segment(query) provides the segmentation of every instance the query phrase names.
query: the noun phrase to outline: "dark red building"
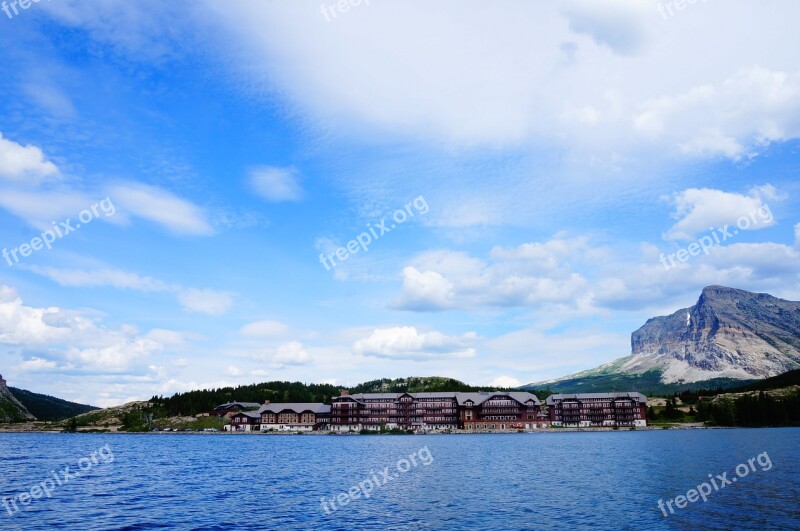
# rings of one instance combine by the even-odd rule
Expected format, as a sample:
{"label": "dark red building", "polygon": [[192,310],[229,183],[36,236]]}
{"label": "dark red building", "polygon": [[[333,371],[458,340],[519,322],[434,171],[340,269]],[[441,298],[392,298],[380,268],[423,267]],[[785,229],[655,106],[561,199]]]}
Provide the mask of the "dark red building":
{"label": "dark red building", "polygon": [[527,392],[488,392],[470,393],[448,392],[398,393],[371,393],[351,395],[343,390],[341,396],[333,397],[331,407],[330,429],[336,431],[357,431],[363,429],[373,430],[398,428],[419,431],[440,431],[452,429],[483,430],[499,430],[532,429],[536,427],[536,416],[539,411],[540,403],[537,397]]}
{"label": "dark red building", "polygon": [[558,394],[552,395],[546,399],[550,421],[553,426],[576,427],[646,427],[646,418],[647,398],[641,394],[633,391],[625,393],[594,393],[572,394]]}

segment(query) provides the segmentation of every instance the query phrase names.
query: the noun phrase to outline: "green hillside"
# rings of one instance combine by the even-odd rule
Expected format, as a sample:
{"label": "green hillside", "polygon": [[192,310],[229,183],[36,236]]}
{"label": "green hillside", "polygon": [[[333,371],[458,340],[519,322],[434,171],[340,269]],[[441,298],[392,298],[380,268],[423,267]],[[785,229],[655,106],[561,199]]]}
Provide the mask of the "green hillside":
{"label": "green hillside", "polygon": [[92,406],[71,402],[47,395],[32,392],[12,387],[8,388],[16,399],[24,405],[27,410],[39,420],[48,421],[56,421],[65,419],[94,410],[99,409]]}
{"label": "green hillside", "polygon": [[800,370],[794,370],[786,373],[731,390],[724,393],[709,393],[698,397],[697,407],[698,419],[722,426],[741,426],[754,427],[777,426],[800,426]]}
{"label": "green hillside", "polygon": [[387,392],[391,393],[402,392],[465,392],[487,390],[497,390],[500,388],[494,387],[474,387],[455,379],[440,377],[409,377],[405,378],[391,379],[386,378],[362,383],[352,388],[350,393],[370,393]]}
{"label": "green hillside", "polygon": [[800,385],[800,369],[797,369],[750,384],[732,390],[732,392],[764,391],[783,388],[795,385]]}
{"label": "green hillside", "polygon": [[554,393],[624,392],[631,391],[637,391],[648,396],[665,396],[703,389],[730,389],[754,382],[724,378],[718,378],[699,382],[666,384],[661,381],[661,371],[653,370],[640,374],[630,374],[620,373],[600,374],[589,376],[581,376],[549,383],[541,383],[524,386],[523,389],[531,389],[534,385],[538,388],[546,388]]}
{"label": "green hillside", "polygon": [[11,422],[19,422],[27,420],[30,420],[26,413],[10,400],[6,399],[4,396],[0,395],[0,422],[4,423]]}

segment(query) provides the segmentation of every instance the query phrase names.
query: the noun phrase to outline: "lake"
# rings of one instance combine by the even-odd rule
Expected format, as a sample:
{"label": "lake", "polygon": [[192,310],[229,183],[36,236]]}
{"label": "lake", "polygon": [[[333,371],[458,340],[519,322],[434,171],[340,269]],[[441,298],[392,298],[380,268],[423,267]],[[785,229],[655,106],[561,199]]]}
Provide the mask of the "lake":
{"label": "lake", "polygon": [[682,430],[512,434],[385,436],[150,434],[139,435],[67,434],[0,434],[0,493],[3,497],[0,529],[370,529],[800,529],[800,428],[774,429]]}

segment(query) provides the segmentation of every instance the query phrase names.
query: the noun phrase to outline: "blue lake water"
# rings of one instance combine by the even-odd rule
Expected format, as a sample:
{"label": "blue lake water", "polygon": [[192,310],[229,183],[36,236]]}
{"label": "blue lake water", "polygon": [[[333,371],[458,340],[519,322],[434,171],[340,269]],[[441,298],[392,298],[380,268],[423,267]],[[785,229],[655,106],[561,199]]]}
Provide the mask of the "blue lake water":
{"label": "blue lake water", "polygon": [[[0,529],[343,529],[800,529],[800,429],[779,429],[406,436],[128,435],[0,434],[0,494],[10,509],[0,506]],[[656,502],[669,500],[724,472],[731,483],[710,495],[664,517]],[[339,495],[348,502],[343,506],[320,503]],[[21,493],[39,495],[22,506]],[[748,475],[737,477],[735,468],[743,463]],[[761,460],[747,461],[767,451]],[[352,499],[345,493],[355,486]],[[44,481],[50,496],[40,489]],[[63,480],[64,466],[70,479]]]}

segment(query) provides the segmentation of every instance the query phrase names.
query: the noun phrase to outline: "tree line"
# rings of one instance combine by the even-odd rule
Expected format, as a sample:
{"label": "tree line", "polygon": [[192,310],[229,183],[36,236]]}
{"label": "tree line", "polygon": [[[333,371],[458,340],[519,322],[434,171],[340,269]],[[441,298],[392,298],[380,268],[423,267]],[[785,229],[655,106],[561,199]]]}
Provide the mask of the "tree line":
{"label": "tree line", "polygon": [[762,427],[771,426],[795,426],[800,425],[800,389],[793,393],[780,396],[771,395],[761,391],[757,394],[744,395],[734,399],[725,397],[715,400],[699,400],[697,412],[697,421],[706,421],[722,426]]}
{"label": "tree line", "polygon": [[[153,406],[147,410],[157,418],[172,416],[187,416],[210,411],[220,404],[231,402],[250,402],[262,404],[267,400],[276,403],[298,402],[303,403],[311,402],[330,403],[332,398],[340,394],[342,387],[329,384],[307,384],[299,382],[274,381],[263,383],[179,393],[169,397],[155,396],[149,399]],[[408,392],[469,392],[503,390],[495,387],[479,386],[471,386],[455,379],[436,377],[412,377],[408,378],[372,380],[349,388],[351,394],[383,392],[393,393]],[[552,393],[548,390],[528,390],[543,400]]]}

